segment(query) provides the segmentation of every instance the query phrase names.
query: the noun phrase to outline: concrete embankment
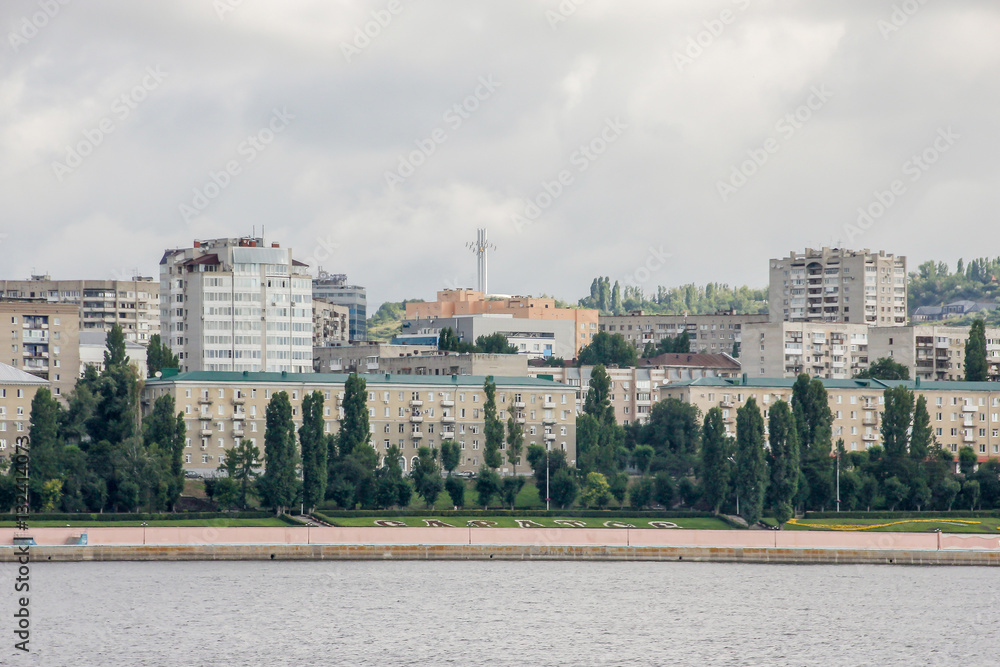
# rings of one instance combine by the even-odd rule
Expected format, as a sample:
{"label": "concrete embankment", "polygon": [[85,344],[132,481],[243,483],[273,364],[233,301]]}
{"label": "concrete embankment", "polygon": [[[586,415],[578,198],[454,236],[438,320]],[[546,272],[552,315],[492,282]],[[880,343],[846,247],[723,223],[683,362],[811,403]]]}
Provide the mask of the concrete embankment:
{"label": "concrete embankment", "polygon": [[[360,528],[304,527],[247,528],[207,527],[85,528],[39,528],[26,533],[36,543],[30,547],[31,561],[194,560],[378,560],[390,559],[439,560],[503,559],[508,560],[615,560],[827,564],[1000,565],[1000,535],[783,531],[733,531],[650,529],[528,529],[435,527],[427,528]],[[19,556],[14,537],[24,537],[26,532],[0,528],[0,561],[14,561]],[[82,533],[87,537],[87,545],[78,545]]]}

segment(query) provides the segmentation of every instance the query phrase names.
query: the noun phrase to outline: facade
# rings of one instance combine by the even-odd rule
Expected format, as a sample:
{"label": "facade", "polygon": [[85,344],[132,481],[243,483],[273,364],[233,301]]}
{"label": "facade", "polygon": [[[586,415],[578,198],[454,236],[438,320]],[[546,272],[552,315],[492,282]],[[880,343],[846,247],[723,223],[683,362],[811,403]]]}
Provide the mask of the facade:
{"label": "facade", "polygon": [[[323,392],[325,432],[338,432],[347,374],[301,373],[189,372],[146,381],[142,398],[143,414],[149,414],[157,397],[170,393],[185,416],[187,431],[184,469],[213,475],[226,450],[236,445],[240,439],[248,439],[264,452],[265,409],[274,392],[286,391],[291,402],[297,429],[301,424],[301,401],[308,392]],[[387,374],[366,376],[372,444],[382,458],[390,445],[400,446],[405,459],[405,469],[409,472],[420,446],[438,447],[445,438],[459,441],[463,453],[458,471],[476,471],[482,463],[485,446],[483,405],[485,401],[484,376],[399,376]],[[572,463],[576,458],[574,389],[561,384],[529,377],[496,377],[498,415],[505,423],[512,409],[525,428],[524,449],[533,444],[564,450]],[[512,472],[506,461],[500,472]],[[528,466],[522,462],[519,470],[526,473]]]}
{"label": "facade", "polygon": [[751,324],[744,327],[741,360],[744,373],[753,378],[776,377],[794,378],[801,373],[807,373],[814,377],[828,379],[849,379],[868,367],[870,358],[868,337],[869,327],[863,324],[796,322],[779,321],[766,324]]}
{"label": "facade", "polygon": [[912,318],[914,322],[940,321],[948,319],[961,317],[978,312],[991,311],[998,307],[997,302],[979,302],[968,300],[960,300],[941,306],[922,306],[915,309]]}
{"label": "facade", "polygon": [[355,372],[361,374],[384,373],[408,375],[470,375],[491,376],[527,376],[527,357],[520,355],[462,353],[439,351],[436,347],[399,345],[371,342],[326,347],[316,350],[318,354],[315,369],[319,372]]}
{"label": "facade", "polygon": [[[555,355],[569,358],[575,357],[581,347],[588,344],[598,330],[598,311],[594,309],[574,308],[557,308],[554,299],[525,297],[487,297],[480,291],[468,289],[450,289],[437,292],[436,302],[411,302],[406,304],[406,321],[413,322],[457,319],[463,316],[506,315],[519,320],[563,321],[572,323],[573,334],[570,347],[572,351],[552,351]],[[522,323],[510,325],[513,330],[534,331]],[[405,321],[403,333],[407,334]]]}
{"label": "facade", "polygon": [[349,311],[349,330],[348,339],[354,341],[362,341],[367,340],[367,310],[366,289],[360,286],[348,284],[346,274],[330,274],[319,268],[318,277],[312,280],[313,298],[333,304],[347,307]]}
{"label": "facade", "polygon": [[855,251],[836,248],[823,248],[819,250],[806,249],[804,253],[790,253],[789,257],[770,260],[769,286],[770,321],[846,323],[861,323],[873,326],[903,326],[907,324],[907,281],[905,257],[867,250]]}
{"label": "facade", "polygon": [[314,371],[322,373],[369,373],[378,372],[380,359],[408,356],[421,353],[437,351],[436,340],[434,345],[403,345],[373,341],[339,343],[314,350],[316,357],[314,361]]}
{"label": "facade", "polygon": [[[81,331],[80,336],[80,378],[84,373],[87,365],[93,365],[98,372],[104,371],[104,355],[107,348],[106,343],[107,333],[100,331]],[[139,378],[146,378],[148,372],[146,348],[139,344],[126,340],[125,347],[131,365],[135,368]]]}
{"label": "facade", "polygon": [[349,341],[349,332],[350,312],[348,307],[336,305],[327,302],[313,299],[312,303],[313,325],[313,347],[318,348]]}
{"label": "facade", "polygon": [[[648,422],[651,407],[657,401],[659,388],[669,383],[708,377],[732,377],[739,373],[740,365],[727,355],[689,354],[664,354],[654,360],[642,360],[657,362],[637,368],[620,368],[610,367],[606,369],[611,382],[610,400],[618,423],[625,425],[635,422]],[[593,366],[574,367],[531,366],[527,371],[530,376],[562,383],[574,388],[576,392],[576,411],[582,414]]]}
{"label": "facade", "polygon": [[293,259],[291,250],[280,248],[276,242],[265,248],[263,238],[242,238],[195,241],[192,248],[167,250],[161,260],[161,318],[164,339],[178,357],[182,370],[308,372],[312,367],[312,280],[304,264]]}
{"label": "facade", "polygon": [[0,361],[47,381],[54,396],[64,399],[74,388],[80,367],[79,306],[74,304],[50,303],[38,298],[34,300],[0,300]]}
{"label": "facade", "polygon": [[[833,417],[833,442],[843,438],[846,451],[861,451],[881,442],[880,428],[884,406],[884,390],[900,384],[917,394],[925,396],[935,441],[954,454],[963,446],[972,446],[980,461],[1000,457],[1000,385],[989,382],[937,382],[858,380],[823,380]],[[773,378],[725,379],[709,378],[666,385],[660,388],[660,399],[674,398],[697,405],[703,416],[711,407],[720,407],[728,434],[735,435],[736,411],[751,397],[755,398],[767,422],[767,409],[777,400],[790,401],[793,379]]]}
{"label": "facade", "polygon": [[[965,346],[971,327],[953,327],[930,325],[883,328],[872,328],[869,333],[869,348],[871,362],[886,356],[908,368],[911,377],[924,380],[957,381],[964,380],[965,374],[964,364]],[[985,330],[987,362],[991,379],[1000,379],[1000,328],[989,327]]]}
{"label": "facade", "polygon": [[49,384],[46,380],[4,363],[0,363],[0,457],[9,457],[13,455],[16,438],[29,435],[30,425],[31,403],[38,389]]}
{"label": "facade", "polygon": [[400,343],[436,345],[441,332],[445,328],[451,328],[462,342],[474,343],[479,337],[500,333],[522,354],[531,358],[560,357],[569,359],[574,358],[578,350],[573,347],[577,340],[576,323],[566,319],[536,319],[518,318],[508,314],[481,314],[416,320],[405,320],[402,324],[402,333],[392,340]]}
{"label": "facade", "polygon": [[741,314],[726,312],[703,315],[662,315],[646,314],[642,311],[635,311],[623,316],[599,316],[599,330],[621,335],[641,352],[646,343],[658,344],[663,338],[674,338],[687,331],[691,352],[715,354],[732,354],[734,343],[739,347],[743,328],[750,324],[768,322],[768,314]]}
{"label": "facade", "polygon": [[116,323],[121,327],[127,340],[146,346],[151,336],[160,333],[160,285],[152,278],[135,276],[132,280],[53,280],[47,275],[36,275],[25,281],[11,280],[0,280],[0,297],[11,298],[42,299],[50,303],[63,303],[74,304],[78,307],[79,331],[97,330],[106,332]]}

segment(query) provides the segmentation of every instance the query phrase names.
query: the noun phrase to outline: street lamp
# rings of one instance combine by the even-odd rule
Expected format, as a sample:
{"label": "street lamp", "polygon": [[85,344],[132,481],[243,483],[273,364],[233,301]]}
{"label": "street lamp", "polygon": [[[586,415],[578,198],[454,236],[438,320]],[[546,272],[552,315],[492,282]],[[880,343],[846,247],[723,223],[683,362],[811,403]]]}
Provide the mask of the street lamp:
{"label": "street lamp", "polygon": [[546,443],[546,505],[546,511],[549,511],[550,507],[549,479],[549,445]]}

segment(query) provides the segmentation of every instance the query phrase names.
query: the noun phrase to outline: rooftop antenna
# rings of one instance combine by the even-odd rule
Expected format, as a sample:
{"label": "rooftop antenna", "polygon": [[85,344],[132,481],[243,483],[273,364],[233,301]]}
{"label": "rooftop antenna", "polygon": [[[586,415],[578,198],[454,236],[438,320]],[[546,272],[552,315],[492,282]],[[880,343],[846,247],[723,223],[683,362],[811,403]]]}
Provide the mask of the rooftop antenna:
{"label": "rooftop antenna", "polygon": [[487,280],[488,268],[488,259],[487,255],[489,250],[496,250],[496,246],[488,242],[486,228],[477,228],[477,241],[466,243],[466,247],[472,250],[477,257],[477,288],[485,297],[488,293],[488,284]]}

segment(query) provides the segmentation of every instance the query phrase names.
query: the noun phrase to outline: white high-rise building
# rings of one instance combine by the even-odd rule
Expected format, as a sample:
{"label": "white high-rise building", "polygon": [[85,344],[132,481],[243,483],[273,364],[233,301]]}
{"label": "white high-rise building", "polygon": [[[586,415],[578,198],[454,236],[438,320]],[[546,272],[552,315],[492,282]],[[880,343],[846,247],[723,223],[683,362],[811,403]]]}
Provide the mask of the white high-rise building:
{"label": "white high-rise building", "polygon": [[161,334],[179,358],[182,371],[312,372],[312,280],[306,265],[293,259],[291,250],[274,243],[265,248],[263,238],[245,237],[232,239],[195,240],[192,248],[167,250],[160,262]]}

